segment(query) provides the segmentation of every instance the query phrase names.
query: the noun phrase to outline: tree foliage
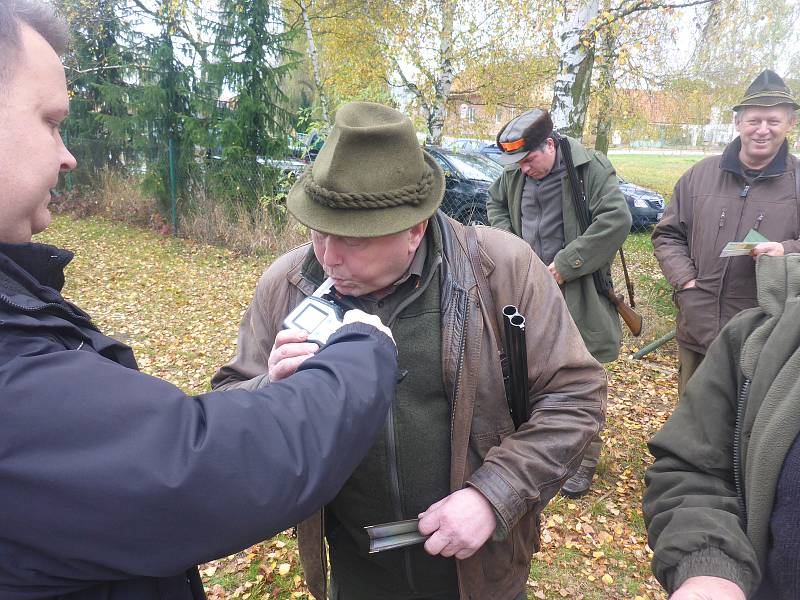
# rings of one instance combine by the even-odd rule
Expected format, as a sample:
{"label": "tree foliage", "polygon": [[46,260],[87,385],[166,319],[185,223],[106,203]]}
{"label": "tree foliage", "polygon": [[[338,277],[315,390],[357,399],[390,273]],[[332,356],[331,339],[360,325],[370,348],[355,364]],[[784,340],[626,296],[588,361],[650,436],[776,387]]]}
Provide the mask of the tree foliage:
{"label": "tree foliage", "polygon": [[213,50],[215,61],[209,69],[217,89],[229,89],[235,98],[231,110],[225,113],[220,124],[223,157],[240,158],[244,156],[280,156],[286,149],[286,132],[290,118],[286,105],[286,96],[282,89],[282,81],[294,66],[286,60],[294,55],[289,46],[294,31],[285,31],[277,14],[279,7],[271,0],[220,0],[217,20],[211,28],[215,35]]}

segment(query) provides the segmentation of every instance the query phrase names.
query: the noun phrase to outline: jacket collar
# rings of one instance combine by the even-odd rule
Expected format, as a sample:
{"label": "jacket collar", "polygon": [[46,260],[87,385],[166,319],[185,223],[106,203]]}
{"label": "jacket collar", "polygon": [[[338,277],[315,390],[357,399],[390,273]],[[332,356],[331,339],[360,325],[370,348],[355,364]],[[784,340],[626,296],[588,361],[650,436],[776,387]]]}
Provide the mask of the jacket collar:
{"label": "jacket collar", "polygon": [[0,242],[0,269],[21,272],[40,286],[52,288],[60,292],[65,282],[64,269],[74,257],[74,253],[50,245],[37,243],[12,244]]}
{"label": "jacket collar", "polygon": [[[720,164],[720,168],[733,173],[737,175],[744,176],[744,167],[739,159],[739,154],[741,150],[741,139],[738,137],[728,144],[723,152]],[[760,173],[759,178],[782,175],[786,170],[788,151],[788,143],[785,139],[772,161]]]}
{"label": "jacket collar", "polygon": [[83,311],[67,302],[59,293],[64,284],[64,269],[74,256],[71,252],[48,245],[36,243],[12,244],[0,242],[0,300],[26,310],[37,311],[47,307],[57,306],[73,318],[77,318],[90,323],[90,317]]}

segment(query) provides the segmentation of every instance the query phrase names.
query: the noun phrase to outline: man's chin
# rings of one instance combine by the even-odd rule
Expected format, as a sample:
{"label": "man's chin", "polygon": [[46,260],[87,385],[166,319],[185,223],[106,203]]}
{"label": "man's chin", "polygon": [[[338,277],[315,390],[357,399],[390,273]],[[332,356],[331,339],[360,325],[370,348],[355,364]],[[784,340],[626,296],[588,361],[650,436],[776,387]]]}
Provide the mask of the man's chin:
{"label": "man's chin", "polygon": [[43,232],[51,224],[52,218],[52,214],[48,208],[45,208],[37,214],[34,220],[31,225],[31,233],[34,235]]}

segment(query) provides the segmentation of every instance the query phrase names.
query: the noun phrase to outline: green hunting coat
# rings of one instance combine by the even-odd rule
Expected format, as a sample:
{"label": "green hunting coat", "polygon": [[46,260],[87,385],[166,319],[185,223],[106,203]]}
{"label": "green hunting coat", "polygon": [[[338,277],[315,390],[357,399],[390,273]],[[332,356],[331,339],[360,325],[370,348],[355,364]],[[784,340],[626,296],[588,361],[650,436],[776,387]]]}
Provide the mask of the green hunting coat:
{"label": "green hunting coat", "polygon": [[[604,155],[585,148],[574,139],[568,138],[575,166],[584,184],[592,223],[581,236],[578,217],[573,204],[571,187],[565,171],[562,177],[562,207],[565,247],[556,254],[554,262],[557,270],[566,282],[562,289],[570,312],[590,353],[600,362],[609,362],[618,358],[621,334],[619,318],[614,305],[606,298],[599,295],[594,284],[592,273],[600,269],[610,277],[611,264],[617,251],[625,241],[631,226],[631,215],[619,185],[615,169]],[[522,237],[521,199],[525,177],[516,164],[507,167],[490,188],[487,212],[491,225]]]}
{"label": "green hunting coat", "polygon": [[763,578],[770,545],[770,523],[778,482],[787,453],[800,433],[800,381],[797,376],[800,365],[800,253],[783,257],[759,256],[756,267],[758,306],[741,312],[724,327],[688,384],[677,409],[648,445],[656,460],[646,473],[643,510],[653,554],[653,573],[670,594],[690,577],[701,575],[723,577],[738,584],[750,598],[776,599],[772,582]]}

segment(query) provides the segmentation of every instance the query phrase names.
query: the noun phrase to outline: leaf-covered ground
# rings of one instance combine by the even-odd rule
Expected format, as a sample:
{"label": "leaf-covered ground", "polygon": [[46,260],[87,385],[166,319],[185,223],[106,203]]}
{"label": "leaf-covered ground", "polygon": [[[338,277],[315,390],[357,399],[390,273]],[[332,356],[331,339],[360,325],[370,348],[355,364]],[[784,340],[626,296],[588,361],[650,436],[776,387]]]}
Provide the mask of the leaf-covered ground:
{"label": "leaf-covered ground", "polygon": [[[214,371],[233,355],[238,323],[267,260],[236,255],[226,250],[168,238],[112,222],[58,217],[40,240],[78,251],[69,271],[65,295],[87,309],[101,328],[134,346],[142,371],[168,379],[190,393],[204,392]],[[577,502],[558,497],[549,505],[544,516],[543,549],[534,559],[528,584],[528,598],[643,599],[666,598],[649,571],[650,554],[640,508],[643,473],[648,461],[645,443],[670,413],[676,399],[674,347],[671,342],[642,362],[628,357],[639,345],[627,341],[620,360],[608,366],[610,388],[605,449],[592,493]],[[242,552],[201,566],[210,599],[307,598],[294,542],[289,532]],[[632,244],[633,262],[649,263],[647,244]]]}

